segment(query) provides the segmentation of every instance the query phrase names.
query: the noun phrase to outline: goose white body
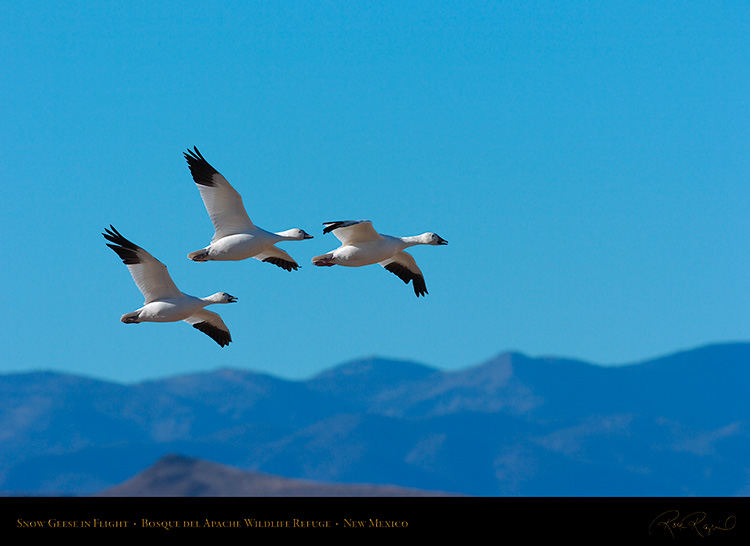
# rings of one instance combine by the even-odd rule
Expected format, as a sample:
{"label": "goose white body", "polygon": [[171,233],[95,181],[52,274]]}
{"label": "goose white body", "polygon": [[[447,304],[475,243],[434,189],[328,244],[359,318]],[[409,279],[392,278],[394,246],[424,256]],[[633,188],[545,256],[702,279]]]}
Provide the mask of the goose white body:
{"label": "goose white body", "polygon": [[395,237],[381,235],[379,240],[375,241],[362,241],[351,244],[343,245],[335,250],[331,251],[329,261],[334,264],[346,267],[358,267],[380,263],[392,257],[398,252],[408,247],[406,243],[400,239]]}

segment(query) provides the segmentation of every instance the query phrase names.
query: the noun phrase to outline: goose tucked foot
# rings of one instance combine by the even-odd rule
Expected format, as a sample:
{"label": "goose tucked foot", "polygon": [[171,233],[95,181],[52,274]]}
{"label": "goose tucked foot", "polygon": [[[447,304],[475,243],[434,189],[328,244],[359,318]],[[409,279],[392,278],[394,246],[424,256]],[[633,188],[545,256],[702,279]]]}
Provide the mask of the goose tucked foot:
{"label": "goose tucked foot", "polygon": [[202,250],[195,251],[188,254],[188,258],[193,261],[200,262],[204,262],[208,260],[208,251],[205,249],[200,249]]}
{"label": "goose tucked foot", "polygon": [[133,311],[135,312],[128,313],[124,315],[122,315],[121,320],[121,322],[126,323],[134,323],[136,324],[140,322],[139,319],[140,311]]}
{"label": "goose tucked foot", "polygon": [[329,255],[320,255],[322,256],[317,256],[312,259],[312,262],[314,266],[329,267],[335,265],[333,257]]}

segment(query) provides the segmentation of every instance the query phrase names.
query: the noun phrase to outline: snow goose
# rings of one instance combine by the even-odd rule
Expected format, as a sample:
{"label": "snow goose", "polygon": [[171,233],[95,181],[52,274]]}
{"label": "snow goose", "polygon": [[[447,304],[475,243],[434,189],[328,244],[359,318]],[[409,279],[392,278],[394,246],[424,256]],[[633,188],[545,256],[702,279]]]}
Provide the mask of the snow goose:
{"label": "snow goose", "polygon": [[297,241],[313,237],[297,227],[277,233],[268,232],[254,225],[244,208],[241,196],[220,173],[205,160],[195,146],[194,151],[188,150],[184,154],[194,181],[199,189],[203,201],[214,227],[215,232],[210,245],[202,249],[189,253],[188,258],[197,262],[214,261],[234,261],[253,258],[276,265],[288,271],[297,270],[299,266],[289,254],[273,245],[282,241]]}
{"label": "snow goose", "polygon": [[208,305],[220,303],[232,303],[236,301],[235,297],[223,292],[216,293],[206,298],[199,298],[188,295],[180,291],[171,278],[165,265],[155,258],[148,252],[123,237],[111,224],[109,229],[105,229],[104,237],[113,244],[107,243],[118,255],[127,266],[133,279],[145,298],[144,306],[135,311],[122,315],[121,319],[122,323],[159,322],[171,322],[184,321],[206,334],[223,347],[231,342],[230,332],[219,315],[203,308]]}
{"label": "snow goose", "polygon": [[377,233],[368,219],[367,220],[326,222],[323,234],[331,232],[343,243],[340,247],[328,253],[312,258],[312,263],[317,266],[330,266],[337,265],[356,267],[377,263],[396,275],[407,284],[411,281],[417,297],[428,294],[422,273],[413,257],[402,249],[417,245],[444,245],[448,243],[435,233],[429,232],[417,236],[395,237]]}

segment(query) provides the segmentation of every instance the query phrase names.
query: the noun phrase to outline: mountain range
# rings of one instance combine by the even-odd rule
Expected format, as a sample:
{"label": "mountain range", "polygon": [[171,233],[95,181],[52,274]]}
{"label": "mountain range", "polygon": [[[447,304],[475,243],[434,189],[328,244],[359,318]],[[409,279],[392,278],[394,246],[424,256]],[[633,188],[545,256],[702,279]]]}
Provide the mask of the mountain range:
{"label": "mountain range", "polygon": [[[307,380],[294,381],[238,369],[224,369],[126,385],[49,371],[0,375],[0,492],[4,495],[138,495],[137,483],[158,496],[147,476],[163,475],[170,462],[183,468],[201,460],[235,471],[334,486],[357,484],[397,486],[406,490],[382,490],[382,494],[452,494],[476,496],[747,496],[750,492],[750,411],[745,392],[750,378],[750,343],[729,343],[702,347],[628,365],[607,367],[575,360],[504,353],[484,363],[457,371],[442,371],[419,363],[372,358],[342,364]],[[189,487],[173,487],[168,494],[191,494]],[[236,488],[237,494],[250,496],[252,488]]]}

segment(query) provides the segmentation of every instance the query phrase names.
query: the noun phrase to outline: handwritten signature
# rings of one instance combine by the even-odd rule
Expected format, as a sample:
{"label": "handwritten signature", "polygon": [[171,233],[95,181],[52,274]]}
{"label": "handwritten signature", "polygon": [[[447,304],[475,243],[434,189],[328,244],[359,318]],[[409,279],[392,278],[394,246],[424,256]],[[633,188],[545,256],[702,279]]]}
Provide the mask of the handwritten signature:
{"label": "handwritten signature", "polygon": [[704,512],[693,512],[685,516],[681,516],[678,510],[669,510],[656,517],[649,526],[649,534],[660,529],[668,533],[674,538],[676,532],[686,531],[693,531],[701,537],[708,536],[717,531],[729,531],[735,528],[737,518],[733,515],[727,517],[723,522],[719,521],[707,522],[707,514]]}

